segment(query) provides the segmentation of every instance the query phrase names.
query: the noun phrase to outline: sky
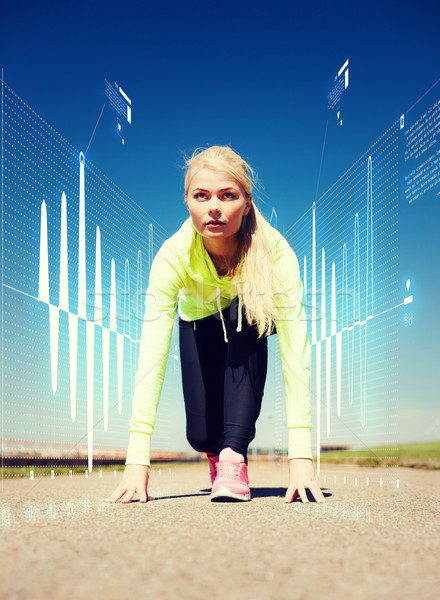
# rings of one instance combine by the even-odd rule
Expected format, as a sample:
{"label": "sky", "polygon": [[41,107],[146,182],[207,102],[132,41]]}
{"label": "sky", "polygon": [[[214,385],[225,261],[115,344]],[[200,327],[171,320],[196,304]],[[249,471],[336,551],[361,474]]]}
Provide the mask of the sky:
{"label": "sky", "polygon": [[[215,2],[109,2],[29,2],[3,3],[0,14],[0,59],[4,80],[29,106],[131,198],[166,237],[173,234],[188,215],[183,200],[184,159],[196,148],[215,144],[232,146],[255,168],[261,182],[254,198],[267,218],[276,207],[278,230],[286,233],[371,146],[439,80],[440,72],[439,8],[437,2],[370,2],[362,7],[352,2]],[[436,228],[439,222],[439,206],[431,196],[410,213],[404,199],[399,198],[399,248],[402,282],[408,277],[417,284],[420,299],[417,330],[401,343],[400,370],[400,431],[402,440],[440,439],[438,388],[439,325],[435,310],[439,291]],[[132,125],[124,124],[124,145],[116,132],[115,115],[105,96],[105,80],[118,83],[131,99]],[[337,126],[334,112],[328,111],[327,100],[336,73],[349,58],[350,83],[341,101],[342,126]],[[440,97],[439,85],[429,92],[430,97]],[[418,347],[417,357],[409,350]]]}

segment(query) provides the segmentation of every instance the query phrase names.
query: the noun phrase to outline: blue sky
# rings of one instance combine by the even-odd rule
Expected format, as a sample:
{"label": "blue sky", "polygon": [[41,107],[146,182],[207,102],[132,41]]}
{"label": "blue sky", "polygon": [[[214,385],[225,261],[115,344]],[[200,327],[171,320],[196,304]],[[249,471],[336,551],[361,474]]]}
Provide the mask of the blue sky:
{"label": "blue sky", "polygon": [[[372,2],[362,5],[351,2],[239,2],[206,3],[136,2],[14,2],[1,7],[0,60],[6,83],[78,150],[86,150],[105,101],[104,80],[116,81],[132,99],[132,125],[127,127],[124,147],[115,132],[115,116],[110,107],[105,106],[86,156],[146,211],[151,218],[172,236],[187,215],[183,200],[183,161],[194,148],[213,144],[230,144],[257,169],[263,189],[255,197],[266,216],[276,207],[280,232],[287,231],[334,182],[440,77],[439,6],[434,2]],[[409,440],[410,428],[419,420],[416,438],[427,438],[429,426],[440,418],[437,403],[439,328],[435,310],[439,291],[437,263],[426,258],[438,256],[439,244],[433,236],[439,215],[438,203],[429,205],[430,221],[423,224],[422,208],[410,215],[403,211],[401,225],[411,231],[413,247],[425,247],[425,259],[415,261],[414,253],[406,257],[405,236],[399,242],[402,259],[413,257],[408,273],[424,292],[424,310],[413,342],[420,350],[416,363],[413,355],[405,354],[401,359],[415,374],[403,386],[412,396],[401,394],[401,407],[409,412],[402,431]],[[334,75],[348,57],[350,62],[350,83],[342,102],[343,126],[338,128],[327,108],[327,97]],[[440,424],[432,428],[432,437],[440,437]],[[418,226],[411,230],[409,222],[416,221]]]}
{"label": "blue sky", "polygon": [[[104,102],[104,78],[118,82],[133,100],[133,122],[124,148],[110,143],[114,125],[112,110],[106,107],[87,156],[157,219],[166,213],[171,233],[181,221],[181,214],[170,214],[165,205],[182,195],[182,156],[200,145],[230,143],[258,169],[269,198],[276,199],[287,225],[315,195],[327,116],[326,98],[334,74],[348,57],[350,61],[350,85],[345,103],[343,131],[328,133],[319,188],[322,193],[373,141],[438,78],[437,60],[439,45],[437,30],[439,11],[434,2],[371,2],[361,11],[352,3],[242,2],[211,5],[205,2],[170,3],[134,2],[107,2],[32,2],[10,3],[2,10],[1,61],[6,82],[75,147],[86,148]],[[151,199],[158,194],[165,200],[161,207]]]}

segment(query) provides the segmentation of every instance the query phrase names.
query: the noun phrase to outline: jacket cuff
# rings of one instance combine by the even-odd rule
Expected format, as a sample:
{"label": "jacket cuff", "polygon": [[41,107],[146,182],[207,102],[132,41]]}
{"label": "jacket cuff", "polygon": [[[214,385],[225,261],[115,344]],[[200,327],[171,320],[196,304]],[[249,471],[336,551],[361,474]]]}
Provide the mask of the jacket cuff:
{"label": "jacket cuff", "polygon": [[125,464],[133,464],[150,465],[150,457],[151,433],[131,432],[129,437],[129,441]]}
{"label": "jacket cuff", "polygon": [[288,430],[289,435],[288,450],[288,459],[295,458],[306,458],[313,459],[311,437],[311,427],[289,427]]}

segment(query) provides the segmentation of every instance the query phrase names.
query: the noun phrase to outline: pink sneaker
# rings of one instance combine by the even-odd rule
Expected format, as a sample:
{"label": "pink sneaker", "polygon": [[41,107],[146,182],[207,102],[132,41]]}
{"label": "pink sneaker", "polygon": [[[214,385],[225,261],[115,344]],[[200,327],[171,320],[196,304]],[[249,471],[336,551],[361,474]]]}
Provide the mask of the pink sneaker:
{"label": "pink sneaker", "polygon": [[211,482],[211,484],[213,484],[217,475],[217,464],[219,460],[219,455],[215,455],[209,454],[207,452],[207,457],[209,464],[209,471]]}
{"label": "pink sneaker", "polygon": [[211,501],[221,501],[230,500],[249,501],[251,498],[247,470],[247,466],[242,455],[229,448],[224,448],[219,455],[218,470],[217,476],[212,486]]}

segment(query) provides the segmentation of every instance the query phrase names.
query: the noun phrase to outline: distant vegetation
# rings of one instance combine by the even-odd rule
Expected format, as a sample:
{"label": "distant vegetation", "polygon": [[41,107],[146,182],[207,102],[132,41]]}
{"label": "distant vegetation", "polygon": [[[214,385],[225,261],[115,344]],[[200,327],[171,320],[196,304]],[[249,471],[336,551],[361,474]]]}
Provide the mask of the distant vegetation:
{"label": "distant vegetation", "polygon": [[[54,471],[54,477],[64,476],[68,476],[71,470],[73,475],[81,475],[85,478],[85,472],[88,471],[87,466],[70,466],[64,467],[62,466],[53,468],[49,467],[38,467],[30,466],[26,467],[22,466],[20,467],[4,467],[0,472],[0,476],[3,471],[3,478],[22,477],[30,478],[30,473],[32,470],[35,478],[45,476],[51,476],[51,472]],[[99,477],[100,470],[105,473],[116,471],[124,471],[126,464],[114,464],[116,465],[94,466],[91,475],[89,472],[87,477]],[[155,463],[152,460],[150,468],[156,471],[160,468],[165,470],[173,467],[180,466],[180,464],[198,464],[199,461],[192,463],[184,462],[186,463],[175,462],[163,463],[165,462]]]}
{"label": "distant vegetation", "polygon": [[[320,452],[320,463],[347,464],[354,464],[371,467],[380,466],[396,466],[436,470],[440,468],[440,441],[423,443],[376,447],[369,450],[343,450]],[[54,477],[63,476],[68,476],[70,470],[74,474],[82,474],[85,478],[86,466],[59,467],[53,468],[45,467],[6,467],[2,468],[3,478],[20,477],[30,477],[30,471],[34,471],[34,477],[50,476],[53,469]],[[188,466],[200,464],[200,455],[197,454],[195,462],[156,462],[152,459],[151,470],[156,471],[160,469],[167,470],[184,464]],[[122,471],[126,468],[124,464],[102,466],[94,466],[92,473],[87,476],[99,477],[100,469],[104,473],[115,471]],[[278,459],[281,455],[279,451],[274,453],[265,448],[257,448],[254,456],[259,460]],[[249,459],[252,460],[252,453],[249,453]]]}
{"label": "distant vegetation", "polygon": [[388,446],[376,447],[370,450],[347,450],[331,451],[320,454],[320,462],[331,463],[343,463],[356,464],[366,466],[397,466],[428,469],[440,469],[440,441],[435,442],[430,442],[414,444],[403,444],[395,446]]}

